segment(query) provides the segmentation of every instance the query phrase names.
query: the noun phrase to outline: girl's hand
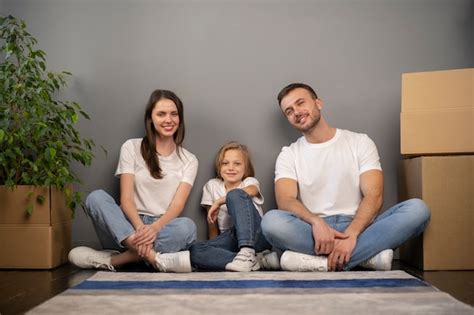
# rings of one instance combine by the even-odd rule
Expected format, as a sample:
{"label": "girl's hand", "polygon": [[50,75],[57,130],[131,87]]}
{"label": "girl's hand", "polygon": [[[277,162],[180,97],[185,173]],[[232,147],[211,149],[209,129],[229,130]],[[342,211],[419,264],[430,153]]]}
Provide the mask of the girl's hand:
{"label": "girl's hand", "polygon": [[216,200],[209,209],[208,212],[207,219],[208,223],[214,224],[216,222],[219,211],[221,205],[225,204],[226,201],[225,196]]}
{"label": "girl's hand", "polygon": [[141,225],[136,231],[134,241],[133,241],[135,246],[146,245],[153,244],[155,240],[157,235],[158,230],[157,232],[155,229],[152,225]]}
{"label": "girl's hand", "polygon": [[207,219],[208,223],[213,224],[216,222],[219,211],[221,205],[216,202],[208,209]]}

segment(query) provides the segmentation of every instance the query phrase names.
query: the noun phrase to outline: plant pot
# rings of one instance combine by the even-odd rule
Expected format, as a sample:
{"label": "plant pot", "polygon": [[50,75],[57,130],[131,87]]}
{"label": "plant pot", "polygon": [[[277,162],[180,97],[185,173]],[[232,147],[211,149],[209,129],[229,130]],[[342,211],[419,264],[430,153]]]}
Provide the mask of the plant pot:
{"label": "plant pot", "polygon": [[[54,188],[30,186],[18,186],[13,190],[0,185],[0,247],[2,251],[0,258],[0,268],[29,269],[51,269],[67,262],[67,255],[71,247],[72,211],[66,206],[64,194]],[[34,203],[34,208],[31,215],[27,215],[28,192],[34,192],[31,199]],[[44,195],[45,199],[42,205],[35,201],[38,194]]]}

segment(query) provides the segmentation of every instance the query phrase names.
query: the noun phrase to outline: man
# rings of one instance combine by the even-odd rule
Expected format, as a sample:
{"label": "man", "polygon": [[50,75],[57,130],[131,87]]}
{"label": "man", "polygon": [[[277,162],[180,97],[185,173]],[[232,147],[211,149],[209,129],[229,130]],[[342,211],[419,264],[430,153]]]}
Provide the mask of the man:
{"label": "man", "polygon": [[326,121],[322,115],[323,103],[311,87],[301,83],[293,83],[282,89],[278,96],[280,108],[292,126],[302,132],[303,136],[289,146],[283,148],[276,161],[275,180],[275,195],[279,210],[269,211],[264,217],[261,224],[265,237],[275,247],[284,251],[280,262],[282,269],[292,271],[320,271],[349,270],[359,265],[376,270],[390,270],[394,250],[407,240],[421,233],[429,221],[430,213],[425,203],[418,199],[412,199],[396,205],[379,215],[383,200],[383,176],[376,147],[373,141],[366,135],[332,127]]}

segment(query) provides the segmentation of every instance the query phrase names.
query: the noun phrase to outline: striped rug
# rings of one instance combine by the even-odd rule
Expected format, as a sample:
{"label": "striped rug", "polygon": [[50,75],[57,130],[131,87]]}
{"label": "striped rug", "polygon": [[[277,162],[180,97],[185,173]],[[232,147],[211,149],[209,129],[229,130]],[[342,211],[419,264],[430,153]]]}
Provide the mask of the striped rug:
{"label": "striped rug", "polygon": [[98,272],[87,280],[33,309],[30,313],[109,314],[125,313],[146,314],[267,314],[385,314],[474,314],[474,309],[458,301],[449,295],[402,271],[383,272],[297,273],[293,272],[209,273],[169,274],[159,273],[128,273]]}

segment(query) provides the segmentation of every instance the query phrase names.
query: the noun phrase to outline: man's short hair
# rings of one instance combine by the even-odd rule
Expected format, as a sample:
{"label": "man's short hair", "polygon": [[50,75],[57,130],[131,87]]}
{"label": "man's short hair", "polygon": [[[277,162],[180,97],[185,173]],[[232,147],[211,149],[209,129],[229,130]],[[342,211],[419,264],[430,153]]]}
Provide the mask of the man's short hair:
{"label": "man's short hair", "polygon": [[279,105],[281,106],[281,100],[293,90],[298,88],[302,88],[306,90],[311,94],[314,99],[317,99],[318,97],[316,93],[311,86],[308,85],[303,83],[291,83],[282,89],[279,93],[277,97]]}

